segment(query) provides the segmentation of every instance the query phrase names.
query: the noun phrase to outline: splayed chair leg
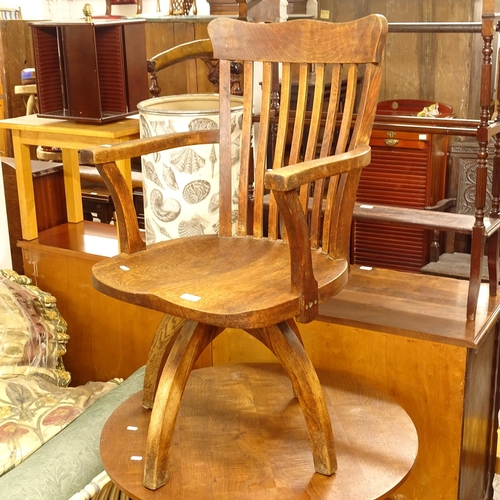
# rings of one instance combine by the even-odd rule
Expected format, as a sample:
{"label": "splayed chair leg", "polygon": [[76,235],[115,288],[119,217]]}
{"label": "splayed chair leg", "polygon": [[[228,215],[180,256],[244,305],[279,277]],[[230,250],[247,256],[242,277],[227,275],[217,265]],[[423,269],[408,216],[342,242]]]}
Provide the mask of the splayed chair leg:
{"label": "splayed chair leg", "polygon": [[290,379],[304,414],[311,441],[315,471],[321,474],[330,475],[336,471],[337,465],[332,427],[322,388],[314,368],[300,340],[287,322],[260,329],[248,330],[252,335],[260,339],[276,355]]}
{"label": "splayed chair leg", "polygon": [[145,487],[153,490],[157,489],[166,483],[168,476],[167,467],[174,428],[182,397],[189,375],[196,360],[207,346],[224,329],[187,320],[176,336],[162,372],[156,393],[148,432],[145,456],[144,478],[143,483]]}
{"label": "splayed chair leg", "polygon": [[175,337],[179,332],[187,320],[166,314],[162,319],[154,335],[147,359],[143,387],[143,407],[150,409],[153,407],[154,399],[160,376],[162,370],[169,354]]}

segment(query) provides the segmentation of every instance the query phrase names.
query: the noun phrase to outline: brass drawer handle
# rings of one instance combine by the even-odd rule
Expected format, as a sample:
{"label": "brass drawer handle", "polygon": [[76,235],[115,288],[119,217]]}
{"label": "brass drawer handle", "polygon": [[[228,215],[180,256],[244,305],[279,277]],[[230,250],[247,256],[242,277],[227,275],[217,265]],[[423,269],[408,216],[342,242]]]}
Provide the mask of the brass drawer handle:
{"label": "brass drawer handle", "polygon": [[387,146],[394,146],[398,144],[399,142],[399,140],[395,139],[385,139],[384,141]]}

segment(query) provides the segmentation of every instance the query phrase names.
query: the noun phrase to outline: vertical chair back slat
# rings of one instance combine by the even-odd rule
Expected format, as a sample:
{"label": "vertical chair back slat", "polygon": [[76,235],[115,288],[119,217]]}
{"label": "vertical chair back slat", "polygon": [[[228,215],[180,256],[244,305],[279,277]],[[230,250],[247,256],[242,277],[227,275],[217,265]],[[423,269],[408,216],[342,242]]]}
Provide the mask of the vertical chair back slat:
{"label": "vertical chair back slat", "polygon": [[[246,101],[242,125],[247,131],[253,118],[252,143],[248,138],[250,134],[243,133],[246,143],[241,145],[240,162],[238,235],[287,239],[274,197],[264,188],[264,175],[268,169],[276,169],[345,153],[361,145],[367,145],[376,110],[372,99],[377,99],[381,73],[380,67],[383,57],[382,45],[372,41],[385,36],[377,15],[349,23],[339,23],[333,30],[331,25],[320,26],[309,20],[267,24],[265,36],[253,36],[254,24],[238,25],[238,33],[230,20],[220,19],[212,22],[225,25],[211,36],[215,57],[222,60],[238,60],[244,63],[244,99],[253,99],[254,109]],[[320,248],[334,258],[347,258],[349,251],[352,212],[360,173],[360,168],[303,184],[299,192],[300,206],[308,222],[311,248]],[[273,109],[273,71],[280,70],[279,111]],[[250,183],[252,209],[246,213],[248,202],[242,194],[244,183]],[[258,61],[262,64],[262,79],[256,78],[253,64]],[[370,31],[375,34],[364,45],[357,42]],[[308,37],[314,28],[324,32],[323,36]],[[229,71],[221,72],[221,81],[229,77]],[[230,144],[221,142],[221,155]],[[223,116],[221,109],[221,121],[228,118],[226,109]],[[226,204],[224,210],[229,210],[231,204]],[[341,46],[342,50],[336,51],[335,46]],[[359,81],[363,87],[359,93]]]}
{"label": "vertical chair back slat", "polygon": [[267,166],[267,145],[269,140],[271,108],[272,79],[273,73],[272,64],[268,62],[264,62],[262,66],[262,91],[260,95],[261,101],[260,113],[261,119],[258,125],[258,131],[255,135],[255,164],[254,168],[255,172],[254,187],[254,220],[253,235],[261,238],[264,234],[264,226],[263,222],[264,214],[263,206],[264,192],[264,176]]}
{"label": "vertical chair back slat", "polygon": [[244,111],[241,126],[242,130],[240,146],[240,166],[238,196],[238,219],[237,232],[238,236],[245,236],[250,233],[249,222],[250,217],[249,210],[253,218],[252,208],[250,202],[250,198],[249,187],[253,182],[254,177],[250,167],[244,168],[245,165],[251,166],[253,160],[252,155],[253,99],[253,81],[254,77],[253,64],[249,61],[244,62],[244,74],[246,75],[243,86]]}

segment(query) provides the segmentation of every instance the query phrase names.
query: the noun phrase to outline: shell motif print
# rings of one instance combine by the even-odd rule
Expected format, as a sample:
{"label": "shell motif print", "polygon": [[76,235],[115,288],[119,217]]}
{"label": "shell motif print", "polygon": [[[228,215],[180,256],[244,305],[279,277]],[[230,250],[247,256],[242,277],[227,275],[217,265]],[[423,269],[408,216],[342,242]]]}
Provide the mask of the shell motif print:
{"label": "shell motif print", "polygon": [[163,186],[160,179],[157,174],[153,163],[148,161],[143,158],[142,164],[143,166],[143,172],[146,178],[154,183],[158,186],[163,189]]}
{"label": "shell motif print", "polygon": [[158,228],[159,232],[163,235],[162,241],[164,239],[167,239],[168,240],[173,238],[171,236],[165,228],[156,222],[156,224]]}
{"label": "shell motif print", "polygon": [[172,125],[171,120],[167,120],[167,124],[164,120],[154,120],[156,121],[151,120],[150,123],[151,128],[153,129],[155,134],[153,135],[158,135],[171,134],[176,132],[175,128]]}
{"label": "shell motif print", "polygon": [[196,213],[190,220],[180,222],[178,231],[180,237],[185,237],[203,235],[205,230],[209,223]]}
{"label": "shell motif print", "polygon": [[189,131],[213,130],[218,129],[219,125],[214,120],[207,118],[197,118],[193,120],[189,123]]}
{"label": "shell motif print", "polygon": [[215,166],[217,159],[217,155],[214,144],[213,143],[211,149],[210,153],[209,158],[208,158],[211,165],[211,170],[212,178],[214,178],[215,174]]}
{"label": "shell motif print", "polygon": [[179,148],[175,150],[170,153],[170,161],[177,170],[182,173],[186,173],[191,174],[201,169],[205,164],[205,159],[198,155],[193,148],[189,147],[185,147],[183,148]]}
{"label": "shell motif print", "polygon": [[217,212],[219,208],[219,192],[213,194],[210,200],[208,208],[208,213],[213,214]]}
{"label": "shell motif print", "polygon": [[190,182],[184,187],[182,195],[183,195],[183,198],[187,203],[194,204],[198,203],[202,201],[207,197],[210,192],[211,187],[210,183],[202,179],[198,179]]}
{"label": "shell motif print", "polygon": [[[220,209],[219,188],[220,152],[218,143],[186,146],[150,153],[143,157],[142,164],[144,199],[144,213],[146,228],[146,241],[148,245],[169,239],[189,236],[219,233],[219,213]],[[210,130],[219,131],[218,106],[218,96],[210,96],[214,106],[204,112],[207,107],[204,97],[197,112],[197,106],[189,106],[189,113],[183,113],[184,104],[177,110],[178,95],[171,98],[161,98],[152,100],[152,105],[162,112],[147,113],[141,117],[141,133],[148,137],[191,131],[199,133]],[[242,105],[235,101],[235,108],[231,112],[231,143],[228,147],[230,156],[231,195],[238,184],[240,151],[240,140],[242,116]],[[235,210],[238,206],[237,197],[233,196],[227,210]],[[237,232],[236,210],[232,214],[232,232]],[[170,104],[163,110],[162,100]],[[197,98],[192,96],[194,105]]]}
{"label": "shell motif print", "polygon": [[179,215],[181,210],[181,206],[179,202],[172,198],[168,198],[164,200],[163,193],[157,189],[153,189],[150,196],[150,201],[153,212],[158,219],[164,222],[170,222],[176,219]]}
{"label": "shell motif print", "polygon": [[148,244],[151,244],[156,242],[156,236],[150,220],[146,218],[145,221],[145,226],[146,236]]}
{"label": "shell motif print", "polygon": [[240,158],[240,142],[241,136],[237,136],[232,142],[231,145],[231,162],[232,166],[239,164]]}
{"label": "shell motif print", "polygon": [[141,137],[152,137],[152,135],[151,130],[147,121],[143,115],[140,115],[140,120],[141,130],[142,132]]}
{"label": "shell motif print", "polygon": [[177,191],[179,188],[178,184],[176,180],[175,174],[172,169],[172,168],[165,164],[163,164],[163,173],[162,175],[163,179],[168,187],[174,191]]}

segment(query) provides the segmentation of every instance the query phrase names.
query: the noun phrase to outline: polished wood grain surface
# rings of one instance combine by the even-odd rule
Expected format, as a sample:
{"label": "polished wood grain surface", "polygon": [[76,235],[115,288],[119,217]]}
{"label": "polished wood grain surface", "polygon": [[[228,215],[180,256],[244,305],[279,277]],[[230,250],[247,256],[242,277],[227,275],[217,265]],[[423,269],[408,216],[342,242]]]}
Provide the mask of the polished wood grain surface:
{"label": "polished wood grain surface", "polygon": [[474,349],[480,345],[485,335],[496,322],[500,311],[500,296],[489,297],[488,283],[481,284],[475,323],[466,320],[466,313],[468,284],[466,280],[438,277],[357,266],[352,266],[348,284],[335,298],[321,306],[319,318],[323,321],[370,328],[376,327],[379,331],[464,346]]}
{"label": "polished wood grain surface", "polygon": [[142,500],[195,498],[224,500],[251,499],[371,500],[383,498],[403,480],[411,469],[417,452],[418,440],[414,426],[407,414],[389,398],[347,376],[321,370],[319,374],[334,428],[339,466],[335,475],[328,477],[315,474],[309,448],[307,431],[299,405],[293,394],[289,380],[278,365],[234,365],[194,370],[188,382],[174,434],[170,460],[169,479],[166,485],[154,492],[142,486],[144,451],[150,412],[142,408],[140,392],[117,409],[105,425],[101,438],[101,454],[105,468],[115,483],[133,498]]}
{"label": "polished wood grain surface", "polygon": [[119,254],[119,247],[116,226],[112,225],[88,221],[83,221],[78,223],[64,223],[41,232],[36,240],[30,241],[21,240],[18,244],[22,248],[37,250],[44,248],[53,253],[72,255],[77,253],[80,258],[96,261],[101,261],[103,257],[111,257]]}

